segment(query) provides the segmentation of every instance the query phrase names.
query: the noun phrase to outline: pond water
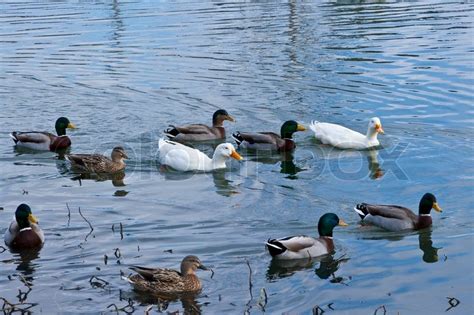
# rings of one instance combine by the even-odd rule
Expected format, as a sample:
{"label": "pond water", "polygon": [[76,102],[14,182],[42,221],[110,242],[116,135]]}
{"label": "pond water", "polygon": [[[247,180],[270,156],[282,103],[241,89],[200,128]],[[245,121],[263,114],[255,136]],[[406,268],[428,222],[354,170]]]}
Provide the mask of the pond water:
{"label": "pond water", "polygon": [[[32,303],[30,310],[39,313],[99,313],[120,309],[144,313],[151,301],[135,293],[120,276],[131,264],[177,268],[184,255],[195,254],[216,273],[199,272],[204,288],[200,296],[155,305],[151,311],[199,311],[210,314],[274,313],[317,314],[318,307],[330,314],[381,314],[384,306],[389,314],[440,314],[450,307],[449,298],[454,297],[461,302],[445,314],[468,314],[473,312],[474,267],[473,160],[473,3],[467,2],[344,1],[235,2],[197,1],[170,3],[147,1],[7,1],[0,3],[0,234],[4,233],[18,204],[29,203],[46,233],[46,243],[39,253],[19,254],[0,248],[0,296],[13,303]],[[226,124],[228,136],[235,131],[278,131],[284,120],[293,119],[307,125],[313,119],[341,124],[365,132],[369,117],[380,116],[386,135],[379,137],[383,146],[376,152],[339,151],[317,144],[311,132],[296,133],[297,150],[291,156],[247,156],[243,162],[231,161],[227,170],[208,174],[180,174],[163,172],[157,162],[157,142],[169,124],[196,122],[210,123],[212,112],[224,107],[238,122]],[[7,134],[14,130],[54,130],[55,119],[66,115],[79,129],[69,132],[73,142],[71,153],[109,153],[115,145],[124,145],[130,157],[124,179],[73,179],[66,162],[52,153],[17,152]],[[433,214],[433,227],[426,232],[390,233],[362,226],[352,208],[358,202],[400,204],[415,209],[424,192],[434,192],[445,211]],[[284,265],[273,263],[263,244],[268,238],[299,234],[317,235],[316,222],[324,212],[335,212],[351,226],[335,229],[336,254],[328,257]],[[211,155],[212,146],[203,144],[196,146]]]}

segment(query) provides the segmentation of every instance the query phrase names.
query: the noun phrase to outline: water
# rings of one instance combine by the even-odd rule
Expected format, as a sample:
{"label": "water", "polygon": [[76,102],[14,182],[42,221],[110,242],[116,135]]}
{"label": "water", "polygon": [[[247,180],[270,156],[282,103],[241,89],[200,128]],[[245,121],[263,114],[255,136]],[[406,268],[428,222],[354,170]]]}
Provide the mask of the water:
{"label": "water", "polygon": [[[447,297],[456,297],[461,303],[448,314],[469,314],[473,309],[473,194],[473,4],[468,2],[334,2],[246,3],[194,2],[179,3],[78,1],[74,2],[19,2],[0,3],[0,170],[0,234],[4,232],[16,206],[23,201],[33,206],[48,239],[41,251],[26,257],[6,250],[0,253],[0,296],[13,303],[33,303],[32,311],[39,313],[96,313],[126,307],[130,298],[137,313],[143,313],[150,302],[135,294],[119,274],[132,264],[177,268],[186,254],[197,254],[216,274],[199,272],[205,289],[199,296],[159,306],[167,311],[200,310],[207,313],[263,313],[261,291],[264,287],[268,296],[265,313],[310,313],[317,305],[329,314],[371,314],[383,304],[390,314],[441,314],[450,306]],[[226,124],[228,133],[239,130],[278,130],[283,120],[294,119],[307,124],[313,119],[341,124],[365,132],[368,118],[379,115],[387,135],[380,137],[382,148],[377,152],[338,151],[318,145],[310,132],[295,134],[298,147],[293,156],[249,156],[242,164],[232,160],[228,170],[207,174],[162,173],[156,161],[157,140],[168,123],[209,122],[213,111],[225,107],[238,123]],[[54,120],[63,114],[80,128],[70,133],[73,143],[72,152],[96,152],[109,154],[114,145],[123,145],[131,156],[123,183],[106,179],[73,181],[65,163],[50,152],[33,154],[15,151],[7,133],[17,129],[54,130]],[[434,192],[445,212],[433,214],[434,228],[422,233],[391,233],[361,227],[352,206],[359,202],[402,204],[416,209],[420,197],[427,191]],[[267,238],[298,234],[316,235],[315,222],[327,211],[338,213],[351,226],[335,229],[336,255],[292,265],[274,265],[262,245]],[[18,296],[18,290],[28,292],[22,276],[32,287],[27,295]],[[247,260],[252,270],[251,296]],[[210,154],[212,146],[197,146]],[[79,214],[78,207],[94,231]]]}

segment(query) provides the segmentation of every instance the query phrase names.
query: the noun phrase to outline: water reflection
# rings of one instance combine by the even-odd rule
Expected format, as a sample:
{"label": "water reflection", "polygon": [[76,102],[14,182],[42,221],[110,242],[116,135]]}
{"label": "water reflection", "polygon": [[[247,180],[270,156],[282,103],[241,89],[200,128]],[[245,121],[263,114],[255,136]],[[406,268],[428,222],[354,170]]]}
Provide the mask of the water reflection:
{"label": "water reflection", "polygon": [[286,260],[281,260],[273,259],[268,267],[266,276],[267,280],[274,280],[291,276],[298,271],[308,269],[312,269],[318,263],[319,263],[318,267],[314,270],[316,275],[321,279],[325,280],[331,277],[331,282],[338,283],[342,282],[345,278],[341,277],[337,277],[335,274],[343,262],[344,263],[350,259],[343,256],[336,259],[333,255],[324,255],[324,256],[308,259]]}
{"label": "water reflection", "polygon": [[299,178],[296,175],[300,172],[306,170],[306,169],[300,167],[293,161],[295,160],[293,152],[287,152],[277,153],[270,151],[258,150],[260,151],[246,151],[246,160],[266,164],[274,165],[280,163],[280,173],[290,175],[286,177],[291,179],[295,179]]}
{"label": "water reflection", "polygon": [[120,300],[132,298],[131,299],[143,305],[157,305],[159,312],[167,311],[170,303],[177,301],[181,301],[182,307],[184,311],[183,314],[201,314],[201,307],[198,303],[196,299],[200,293],[173,294],[164,294],[160,293],[152,294],[144,292],[133,290],[132,292],[121,294]]}
{"label": "water reflection", "polygon": [[224,170],[217,170],[213,172],[212,173],[213,180],[216,190],[216,192],[220,195],[227,197],[229,197],[233,195],[240,193],[239,192],[236,186],[232,185],[233,181],[229,179],[226,178],[226,171]]}
{"label": "water reflection", "polygon": [[16,250],[10,249],[10,251],[14,257],[14,262],[17,266],[16,269],[21,275],[21,281],[24,282],[26,281],[25,285],[29,287],[33,285],[33,281],[34,279],[33,275],[35,271],[39,264],[33,262],[39,257],[40,251],[42,247],[32,249],[25,249],[21,250],[15,249]]}
{"label": "water reflection", "polygon": [[419,247],[422,251],[423,253],[422,258],[424,262],[428,263],[432,263],[437,262],[439,258],[438,255],[438,249],[441,249],[439,248],[433,247],[432,234],[432,227],[427,228],[427,229],[419,231],[418,237],[419,241]]}
{"label": "water reflection", "polygon": [[82,180],[93,180],[97,182],[108,181],[109,179],[112,183],[114,187],[122,187],[126,186],[124,182],[125,175],[125,171],[122,171],[110,174],[104,173],[99,174],[95,173],[82,173],[75,176],[70,179],[74,181],[79,181],[79,184],[82,185]]}

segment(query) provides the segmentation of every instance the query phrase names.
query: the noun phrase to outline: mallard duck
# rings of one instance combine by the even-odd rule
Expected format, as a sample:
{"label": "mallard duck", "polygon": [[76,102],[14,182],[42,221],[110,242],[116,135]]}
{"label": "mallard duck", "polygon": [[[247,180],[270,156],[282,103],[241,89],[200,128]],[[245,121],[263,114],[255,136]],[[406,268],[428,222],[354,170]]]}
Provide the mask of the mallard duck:
{"label": "mallard duck", "polygon": [[138,273],[125,279],[133,285],[136,290],[151,293],[180,294],[178,293],[196,292],[200,291],[202,287],[201,282],[194,272],[198,269],[205,270],[211,270],[202,264],[198,257],[192,255],[188,255],[182,260],[181,265],[180,272],[172,269],[160,268],[149,268],[137,266],[129,267],[132,270]]}
{"label": "mallard duck", "polygon": [[367,222],[390,231],[415,230],[423,229],[432,225],[432,219],[430,213],[432,208],[439,212],[443,211],[438,204],[435,196],[430,193],[426,193],[421,199],[419,205],[419,215],[415,215],[410,209],[401,206],[393,205],[373,205],[365,203],[357,204],[354,209],[358,213],[362,220],[362,222]]}
{"label": "mallard duck", "polygon": [[302,125],[292,120],[288,120],[282,126],[280,132],[280,136],[275,133],[271,132],[246,133],[242,132],[237,132],[232,135],[232,137],[236,142],[238,146],[245,149],[258,150],[270,150],[274,151],[285,152],[294,150],[296,146],[292,138],[293,134],[298,131],[304,131],[307,129]]}
{"label": "mallard duck", "polygon": [[38,221],[32,213],[31,208],[25,204],[20,204],[16,210],[14,219],[5,233],[4,240],[6,245],[12,248],[19,249],[23,249],[40,247],[44,242],[44,234],[38,224]]}
{"label": "mallard duck", "polygon": [[218,109],[213,115],[212,123],[212,127],[202,124],[193,124],[181,126],[170,125],[168,129],[164,131],[166,136],[175,141],[183,142],[188,141],[201,141],[212,140],[225,139],[226,136],[224,127],[223,126],[223,122],[226,120],[233,122],[235,121],[233,117],[229,115],[227,111],[222,109]]}
{"label": "mallard duck", "polygon": [[270,239],[266,242],[266,246],[271,256],[277,259],[287,260],[292,259],[300,259],[324,255],[334,251],[333,237],[333,229],[337,226],[347,226],[347,224],[334,213],[326,213],[319,219],[318,226],[319,238],[315,238],[303,235],[297,236],[293,236],[277,239]]}
{"label": "mallard duck", "polygon": [[365,135],[342,126],[335,124],[312,121],[309,128],[315,133],[315,137],[324,144],[327,144],[342,149],[354,149],[359,150],[368,148],[378,146],[379,142],[377,138],[378,133],[384,133],[379,117],[374,117],[370,119],[368,126],[367,134]]}
{"label": "mallard duck", "polygon": [[103,155],[97,154],[72,154],[66,155],[66,159],[70,161],[73,169],[79,170],[79,172],[102,173],[113,173],[118,172],[124,169],[126,165],[123,160],[128,158],[123,148],[119,146],[113,149],[111,155],[111,159]]}
{"label": "mallard duck", "polygon": [[216,169],[227,168],[225,163],[228,158],[233,158],[237,160],[242,160],[242,158],[235,150],[232,144],[228,143],[223,143],[218,145],[215,150],[212,159],[200,151],[176,142],[160,139],[159,142],[159,160],[162,165],[166,165],[178,171],[211,171]]}
{"label": "mallard duck", "polygon": [[29,131],[31,132],[18,132],[16,131],[11,133],[10,136],[18,147],[22,147],[35,150],[54,151],[67,148],[71,145],[71,141],[66,134],[66,128],[75,129],[75,126],[70,122],[68,118],[64,117],[61,117],[56,120],[55,127],[57,134],[57,136],[47,132]]}

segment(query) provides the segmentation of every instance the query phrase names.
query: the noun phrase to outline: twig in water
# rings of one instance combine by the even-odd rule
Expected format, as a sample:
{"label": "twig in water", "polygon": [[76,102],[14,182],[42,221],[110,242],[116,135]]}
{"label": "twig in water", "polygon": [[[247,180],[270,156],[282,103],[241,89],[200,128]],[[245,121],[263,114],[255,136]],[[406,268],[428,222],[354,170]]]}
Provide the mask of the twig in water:
{"label": "twig in water", "polygon": [[265,311],[265,307],[267,303],[268,299],[268,297],[265,288],[262,288],[260,292],[260,296],[259,299],[258,304],[261,308],[264,313]]}
{"label": "twig in water", "polygon": [[70,223],[71,215],[71,211],[67,202],[66,204],[68,211],[68,220],[67,227],[69,227]]}
{"label": "twig in water", "polygon": [[134,304],[133,300],[129,299],[128,302],[128,304],[123,307],[119,308],[116,304],[113,303],[108,306],[107,307],[108,310],[110,307],[114,307],[116,313],[123,312],[128,314],[132,314],[135,311]]}
{"label": "twig in water", "polygon": [[460,303],[460,302],[457,298],[453,297],[446,297],[448,300],[449,305],[450,303],[450,308],[449,306],[446,310],[446,312],[453,308],[457,307]]}
{"label": "twig in water", "polygon": [[121,222],[120,223],[120,230],[121,240],[123,240],[123,226]]}
{"label": "twig in water", "polygon": [[26,300],[28,297],[28,295],[31,291],[32,290],[31,287],[28,287],[28,290],[26,292],[22,292],[20,289],[18,290],[19,292],[17,296],[18,299],[21,304],[23,304]]}
{"label": "twig in water", "polygon": [[24,275],[18,274],[15,275],[18,276],[23,283],[26,287],[31,288],[32,284],[32,283],[27,280],[22,276]]}
{"label": "twig in water", "polygon": [[[89,278],[89,283],[90,283],[92,287],[96,287],[103,288],[109,284],[108,282],[102,279],[97,277],[98,276],[91,276],[90,280]],[[93,280],[95,279],[96,281]]]}
{"label": "twig in water", "polygon": [[0,298],[3,302],[2,308],[0,310],[4,312],[6,314],[10,314],[14,312],[26,313],[30,313],[28,310],[33,307],[37,305],[37,303],[19,303],[17,304],[9,302],[8,300],[2,297],[0,297]]}
{"label": "twig in water", "polygon": [[154,305],[149,305],[145,310],[145,315],[149,315],[151,310],[152,310],[153,306]]}
{"label": "twig in water", "polygon": [[119,248],[115,248],[114,254],[116,258],[120,258],[121,257],[121,253]]}
{"label": "twig in water", "polygon": [[317,305],[313,307],[312,312],[313,315],[320,315],[326,312],[318,305]]}
{"label": "twig in water", "polygon": [[108,257],[105,253],[104,255],[104,263],[106,266],[108,261]]}
{"label": "twig in water", "polygon": [[246,263],[249,269],[249,289],[251,300],[253,299],[252,288],[253,287],[252,280],[252,270],[249,262],[246,258]]}
{"label": "twig in water", "polygon": [[377,315],[379,310],[381,309],[383,310],[383,314],[385,315],[387,311],[386,310],[385,306],[383,305],[381,306],[380,306],[374,311],[374,315]]}
{"label": "twig in water", "polygon": [[90,232],[86,235],[85,240],[85,242],[90,235],[91,235],[94,230],[93,226],[91,224],[84,216],[81,211],[81,209],[79,206],[78,209],[80,215],[88,224],[90,228]]}
{"label": "twig in water", "polygon": [[8,249],[0,245],[0,253],[2,253],[6,251]]}

